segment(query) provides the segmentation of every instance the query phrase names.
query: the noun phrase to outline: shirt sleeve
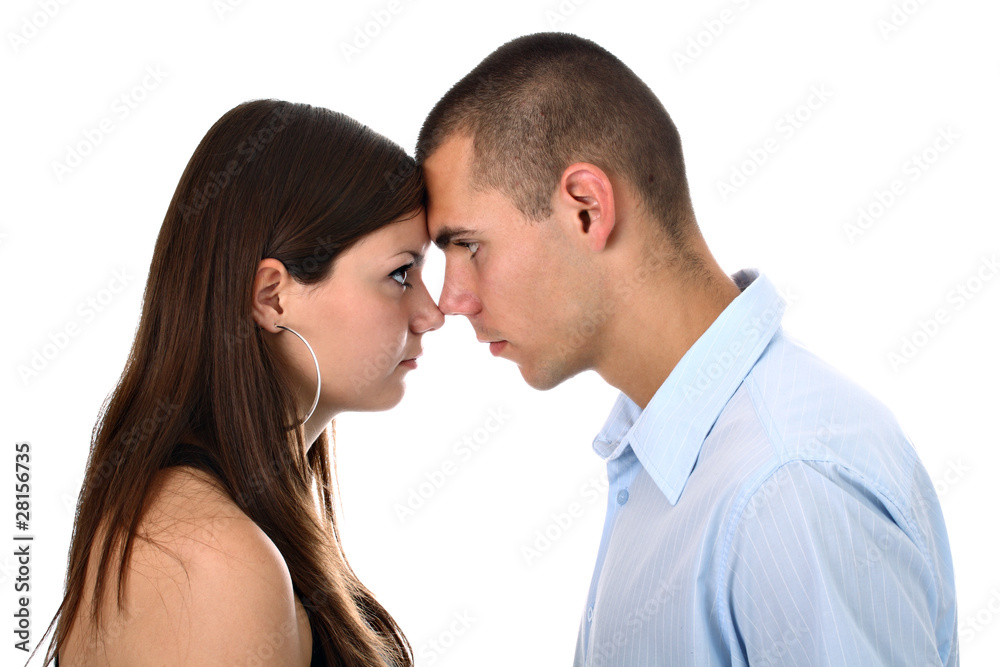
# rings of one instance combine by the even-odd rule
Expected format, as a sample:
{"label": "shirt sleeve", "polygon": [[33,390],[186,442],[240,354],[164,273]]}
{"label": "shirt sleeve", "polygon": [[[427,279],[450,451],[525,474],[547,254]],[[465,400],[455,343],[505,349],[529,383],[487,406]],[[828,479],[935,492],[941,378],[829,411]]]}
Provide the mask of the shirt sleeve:
{"label": "shirt sleeve", "polygon": [[903,519],[907,514],[864,480],[835,463],[795,461],[782,466],[758,487],[736,519],[731,542],[725,552],[717,611],[733,665],[864,665],[870,667],[896,665],[935,666],[957,664],[957,648],[939,646],[942,633],[940,613],[940,574],[919,530]]}
{"label": "shirt sleeve", "polygon": [[585,667],[585,627],[586,619],[584,614],[581,618],[580,628],[579,628],[573,664],[574,667]]}

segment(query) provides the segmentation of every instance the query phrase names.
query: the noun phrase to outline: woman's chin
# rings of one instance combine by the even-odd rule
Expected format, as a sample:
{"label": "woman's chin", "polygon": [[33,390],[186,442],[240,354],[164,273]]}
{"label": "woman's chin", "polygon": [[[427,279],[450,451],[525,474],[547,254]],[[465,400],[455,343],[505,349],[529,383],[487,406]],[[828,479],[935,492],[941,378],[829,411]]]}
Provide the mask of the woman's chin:
{"label": "woman's chin", "polygon": [[388,410],[398,405],[402,400],[405,393],[405,383],[401,378],[390,386],[385,386],[379,393],[364,397],[358,401],[358,406],[352,409],[358,411],[383,411]]}

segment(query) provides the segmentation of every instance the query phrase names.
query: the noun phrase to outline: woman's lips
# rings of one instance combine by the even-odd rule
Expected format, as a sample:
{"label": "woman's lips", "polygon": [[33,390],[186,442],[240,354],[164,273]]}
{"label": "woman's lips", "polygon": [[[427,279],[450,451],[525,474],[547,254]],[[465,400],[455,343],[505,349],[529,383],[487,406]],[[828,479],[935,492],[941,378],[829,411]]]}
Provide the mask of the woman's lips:
{"label": "woman's lips", "polygon": [[399,365],[408,368],[413,369],[417,368],[417,358],[422,356],[422,350],[412,357],[401,361]]}

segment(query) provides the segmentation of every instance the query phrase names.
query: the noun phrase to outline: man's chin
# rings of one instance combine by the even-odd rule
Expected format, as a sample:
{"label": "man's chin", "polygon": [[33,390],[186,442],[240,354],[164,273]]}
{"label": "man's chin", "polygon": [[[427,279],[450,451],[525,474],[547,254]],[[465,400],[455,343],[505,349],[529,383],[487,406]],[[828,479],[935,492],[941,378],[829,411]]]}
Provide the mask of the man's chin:
{"label": "man's chin", "polygon": [[518,364],[519,371],[527,384],[534,389],[541,391],[547,391],[560,384],[569,377],[563,373],[558,372],[552,368],[540,368],[526,364]]}

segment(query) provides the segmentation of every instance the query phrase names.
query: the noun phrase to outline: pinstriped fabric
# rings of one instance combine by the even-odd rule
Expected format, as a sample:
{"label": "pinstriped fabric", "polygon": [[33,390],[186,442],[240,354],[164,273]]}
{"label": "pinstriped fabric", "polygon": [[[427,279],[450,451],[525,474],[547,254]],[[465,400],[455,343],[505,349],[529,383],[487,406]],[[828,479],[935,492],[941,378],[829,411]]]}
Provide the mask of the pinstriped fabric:
{"label": "pinstriped fabric", "polygon": [[607,463],[609,484],[606,522],[577,642],[575,667],[639,667],[655,665],[855,665],[958,666],[957,622],[954,575],[944,518],[932,483],[910,442],[887,407],[786,336],[779,326],[784,306],[772,283],[753,269],[732,276],[742,291],[680,361],[644,410],[621,394],[593,446]]}

